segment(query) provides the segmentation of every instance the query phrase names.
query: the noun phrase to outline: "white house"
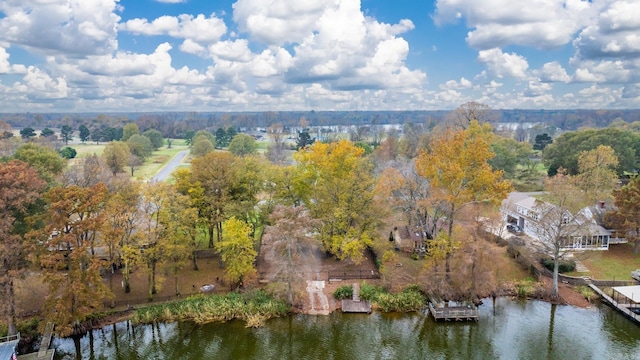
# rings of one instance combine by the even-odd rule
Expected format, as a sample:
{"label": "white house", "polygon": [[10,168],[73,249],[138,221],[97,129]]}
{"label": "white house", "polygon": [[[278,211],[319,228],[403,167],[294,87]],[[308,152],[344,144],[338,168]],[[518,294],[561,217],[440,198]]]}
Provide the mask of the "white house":
{"label": "white house", "polygon": [[[543,214],[555,207],[553,204],[545,203],[533,196],[541,193],[525,193],[513,192],[502,204],[501,211],[504,221],[520,226],[527,235],[546,243],[550,247],[554,246],[546,239],[548,230],[541,221]],[[562,219],[566,229],[576,229],[567,232],[561,243],[561,250],[608,250],[612,233],[598,224],[590,208],[585,208],[577,214],[567,213]]]}

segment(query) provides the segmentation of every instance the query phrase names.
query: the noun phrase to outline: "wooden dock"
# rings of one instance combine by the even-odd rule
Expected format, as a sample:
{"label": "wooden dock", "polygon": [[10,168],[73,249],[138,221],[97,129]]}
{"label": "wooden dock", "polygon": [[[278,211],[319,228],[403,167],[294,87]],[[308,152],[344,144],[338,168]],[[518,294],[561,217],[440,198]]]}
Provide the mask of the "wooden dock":
{"label": "wooden dock", "polygon": [[620,303],[608,295],[602,290],[593,284],[589,284],[589,287],[601,296],[604,301],[630,319],[640,325],[640,316],[634,312],[629,309],[634,308],[638,305],[632,304],[626,304]]}
{"label": "wooden dock", "polygon": [[361,301],[359,297],[359,284],[354,282],[353,287],[353,294],[351,300],[347,299],[343,299],[341,303],[342,307],[342,313],[371,313],[371,305],[369,301]]}
{"label": "wooden dock", "polygon": [[429,303],[430,312],[436,321],[440,320],[449,321],[478,321],[479,317],[478,310],[474,307],[458,306],[450,307],[438,306],[434,306],[433,303]]}
{"label": "wooden dock", "polygon": [[53,335],[54,325],[51,323],[47,323],[43,335],[40,346],[39,351],[18,356],[18,360],[50,360],[54,359],[55,353],[55,349],[49,349],[51,344],[51,340]]}

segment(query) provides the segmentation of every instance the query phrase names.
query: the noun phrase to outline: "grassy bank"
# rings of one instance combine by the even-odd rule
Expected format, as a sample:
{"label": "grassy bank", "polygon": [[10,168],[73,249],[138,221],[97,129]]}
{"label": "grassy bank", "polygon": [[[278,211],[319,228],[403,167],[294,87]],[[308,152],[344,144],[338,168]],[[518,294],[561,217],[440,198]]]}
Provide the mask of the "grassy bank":
{"label": "grassy bank", "polygon": [[[385,312],[409,312],[418,311],[424,307],[427,301],[426,297],[417,286],[410,286],[397,293],[389,293],[380,286],[375,286],[364,283],[360,288],[360,298],[371,302],[373,309]],[[348,285],[337,288],[333,295],[337,300],[348,299],[352,298],[353,290],[352,286]]]}
{"label": "grassy bank", "polygon": [[263,291],[257,290],[241,294],[234,292],[223,295],[213,295],[209,296],[201,295],[194,296],[182,301],[151,306],[136,310],[131,321],[135,323],[151,323],[155,321],[193,321],[199,324],[237,319],[245,321],[247,327],[261,327],[265,321],[271,318],[283,316],[289,313],[290,308],[288,304],[267,294]]}

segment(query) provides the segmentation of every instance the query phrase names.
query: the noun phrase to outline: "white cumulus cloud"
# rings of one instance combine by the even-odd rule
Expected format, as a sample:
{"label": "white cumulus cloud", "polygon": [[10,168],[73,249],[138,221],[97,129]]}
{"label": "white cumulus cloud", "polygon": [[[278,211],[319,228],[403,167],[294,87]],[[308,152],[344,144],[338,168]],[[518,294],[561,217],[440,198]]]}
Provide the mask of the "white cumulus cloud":
{"label": "white cumulus cloud", "polygon": [[106,54],[117,48],[117,24],[119,20],[117,0],[76,0],[58,1],[10,0],[0,2],[0,13],[5,14],[0,20],[0,40],[19,45],[42,52],[54,51],[72,56],[82,56],[90,54]]}
{"label": "white cumulus cloud", "polygon": [[486,65],[489,71],[499,78],[510,77],[521,80],[528,78],[527,72],[529,65],[526,59],[520,55],[513,53],[503,53],[501,49],[497,48],[479,51],[478,60],[482,63]]}

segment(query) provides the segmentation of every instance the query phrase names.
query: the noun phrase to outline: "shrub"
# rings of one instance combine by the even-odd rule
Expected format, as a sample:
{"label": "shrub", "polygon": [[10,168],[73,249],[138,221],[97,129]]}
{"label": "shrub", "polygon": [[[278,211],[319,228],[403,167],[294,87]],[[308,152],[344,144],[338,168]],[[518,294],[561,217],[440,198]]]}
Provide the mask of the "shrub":
{"label": "shrub", "polygon": [[[575,261],[571,260],[560,260],[558,266],[559,264],[559,273],[563,273],[575,271],[576,265]],[[541,261],[542,265],[546,268],[551,271],[553,271],[554,265],[554,260],[550,258],[542,258]]]}
{"label": "shrub", "polygon": [[591,288],[585,285],[581,285],[577,287],[577,291],[590,302],[591,302],[597,298],[598,296]]}
{"label": "shrub", "polygon": [[523,298],[527,298],[532,297],[535,293],[536,289],[534,280],[530,278],[528,278],[523,280],[516,282],[516,290],[517,296]]}
{"label": "shrub", "polygon": [[334,291],[333,295],[335,299],[340,300],[347,299],[351,299],[353,296],[353,287],[350,285],[343,285],[345,286],[341,286]]}

